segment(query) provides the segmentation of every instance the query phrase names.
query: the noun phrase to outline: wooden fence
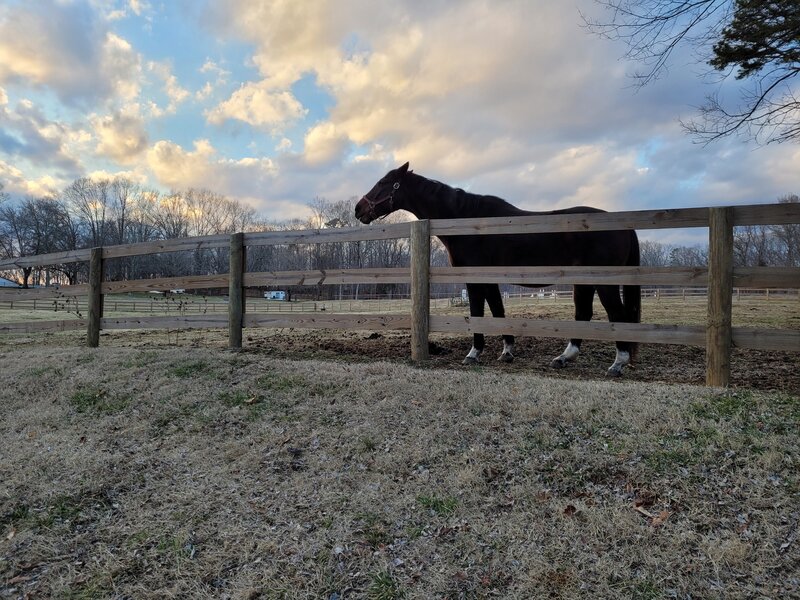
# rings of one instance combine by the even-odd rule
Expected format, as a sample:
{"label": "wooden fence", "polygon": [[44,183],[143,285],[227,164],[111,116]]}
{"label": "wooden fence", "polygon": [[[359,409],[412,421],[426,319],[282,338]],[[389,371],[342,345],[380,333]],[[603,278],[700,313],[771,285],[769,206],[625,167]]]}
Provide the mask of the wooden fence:
{"label": "wooden fence", "polygon": [[[731,347],[800,352],[800,330],[731,327],[733,287],[771,289],[800,288],[800,268],[733,266],[733,227],[748,225],[779,225],[800,223],[800,204],[783,204],[515,217],[442,220],[318,230],[242,233],[156,241],[1,260],[0,270],[89,261],[89,284],[33,289],[0,289],[0,300],[55,299],[82,296],[88,297],[88,318],[55,321],[0,324],[0,333],[24,333],[86,329],[88,346],[97,347],[101,329],[174,328],[229,328],[229,347],[241,348],[243,327],[274,327],[383,330],[391,329],[410,330],[412,360],[427,361],[429,332],[504,334],[706,346],[707,385],[722,386],[729,384]],[[503,319],[430,315],[430,283],[466,283],[613,284],[692,286],[708,287],[708,317],[706,326],[557,321],[517,318]],[[709,227],[709,268],[609,267],[430,267],[430,236],[500,234],[683,228]],[[411,314],[258,314],[246,312],[246,286],[329,285],[359,283],[411,283]],[[333,243],[410,237],[411,267],[350,270],[246,272],[246,248],[265,245]],[[119,281],[103,281],[103,263],[110,258],[224,247],[230,248],[230,274]],[[201,289],[228,288],[228,314],[104,318],[103,296],[110,293]]]}

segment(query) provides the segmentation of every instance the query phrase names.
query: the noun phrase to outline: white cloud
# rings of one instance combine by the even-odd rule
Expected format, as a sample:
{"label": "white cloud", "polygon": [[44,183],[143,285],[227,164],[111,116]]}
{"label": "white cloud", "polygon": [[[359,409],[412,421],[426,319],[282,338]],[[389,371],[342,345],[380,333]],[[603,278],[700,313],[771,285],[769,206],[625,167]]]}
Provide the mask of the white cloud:
{"label": "white cloud", "polygon": [[316,125],[309,130],[305,136],[304,157],[309,163],[316,165],[329,164],[340,159],[350,144],[348,137],[332,123],[327,122]]}
{"label": "white cloud", "polygon": [[81,101],[93,103],[111,97],[129,97],[139,92],[140,59],[127,41],[109,31],[107,23],[86,4],[44,0],[40,2],[17,4],[0,10],[0,83],[17,82],[52,89],[63,100],[69,102]]}
{"label": "white cloud", "polygon": [[244,85],[229,98],[207,113],[207,120],[213,124],[220,124],[229,119],[235,119],[276,133],[281,131],[305,115],[307,111],[290,91],[273,91],[266,85],[255,83],[249,83]]}
{"label": "white cloud", "polygon": [[171,71],[171,67],[168,63],[152,61],[147,64],[147,69],[163,81],[163,90],[168,99],[168,104],[166,108],[159,108],[155,102],[149,101],[151,115],[155,117],[159,117],[176,113],[178,106],[190,97],[191,93],[179,84],[177,78]]}
{"label": "white cloud", "polygon": [[26,176],[20,169],[1,160],[0,161],[0,179],[4,182],[5,186],[3,191],[8,194],[42,197],[55,195],[64,187],[67,182],[65,179],[59,179],[49,175],[44,175],[37,178]]}
{"label": "white cloud", "polygon": [[62,174],[75,174],[81,170],[80,162],[72,148],[85,140],[83,131],[74,129],[68,124],[48,119],[38,106],[28,99],[20,100],[14,108],[9,107],[7,97],[0,87],[0,152],[15,158],[16,162],[24,161],[32,165],[59,169]]}
{"label": "white cloud", "polygon": [[91,119],[98,142],[95,152],[123,164],[130,164],[147,148],[148,140],[143,119],[140,115],[138,105],[130,105],[124,109],[105,116],[95,116]]}

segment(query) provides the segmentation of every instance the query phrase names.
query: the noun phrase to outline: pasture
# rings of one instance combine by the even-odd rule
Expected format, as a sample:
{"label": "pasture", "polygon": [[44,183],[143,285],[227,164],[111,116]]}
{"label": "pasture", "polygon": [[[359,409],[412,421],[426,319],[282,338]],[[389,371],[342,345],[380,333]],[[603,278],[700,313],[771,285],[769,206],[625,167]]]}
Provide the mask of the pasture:
{"label": "pasture", "polygon": [[[798,521],[800,485],[800,401],[796,390],[756,391],[745,386],[728,390],[635,381],[671,346],[644,346],[641,366],[621,380],[602,381],[604,358],[598,358],[598,380],[582,377],[584,365],[542,378],[534,357],[523,352],[514,364],[458,368],[461,352],[434,354],[433,369],[408,365],[408,336],[338,332],[249,330],[244,352],[227,352],[223,332],[112,332],[98,349],[79,347],[80,333],[0,337],[0,597],[109,598],[643,598],[782,598],[800,595]],[[446,349],[469,340],[439,336],[432,343]],[[580,359],[614,351],[597,342]],[[395,338],[400,353],[387,362],[379,348],[390,349]]]}

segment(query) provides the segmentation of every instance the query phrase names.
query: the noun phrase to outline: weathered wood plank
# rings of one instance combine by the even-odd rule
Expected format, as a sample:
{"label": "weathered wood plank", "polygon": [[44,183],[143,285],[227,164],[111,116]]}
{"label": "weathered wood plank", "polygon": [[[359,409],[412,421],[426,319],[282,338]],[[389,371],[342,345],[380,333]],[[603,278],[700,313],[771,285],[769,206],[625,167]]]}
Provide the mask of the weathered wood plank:
{"label": "weathered wood plank", "polygon": [[733,287],[782,289],[796,287],[800,287],[800,268],[786,267],[733,267]]}
{"label": "weathered wood plank", "polygon": [[689,208],[607,213],[587,213],[509,217],[431,220],[431,234],[438,236],[536,233],[580,231],[578,232],[636,229],[653,229],[695,227],[705,227],[708,223],[708,209],[696,208]]}
{"label": "weathered wood plank", "polygon": [[368,283],[410,283],[410,270],[406,267],[393,268],[336,269],[326,270],[317,270],[245,273],[244,280],[246,286],[283,285],[318,285]]}
{"label": "weathered wood plank", "polygon": [[5,259],[0,260],[0,270],[11,270],[26,267],[33,267],[89,261],[90,249],[81,249],[55,253],[42,254],[38,255]]}
{"label": "weathered wood plank", "polygon": [[218,275],[194,276],[146,279],[123,281],[113,281],[103,282],[102,289],[104,294],[117,293],[161,291],[166,291],[176,289],[195,289],[218,288],[227,288],[229,284],[227,273]]}
{"label": "weathered wood plank", "polygon": [[511,334],[522,337],[542,337],[575,338],[616,341],[631,341],[649,343],[681,344],[700,346],[705,345],[705,327],[650,324],[560,321],[533,319],[511,318],[500,319],[491,317],[467,317],[432,315],[430,319],[431,331],[446,333],[483,333],[489,335]]}
{"label": "weathered wood plank", "polygon": [[181,329],[204,328],[228,328],[228,317],[225,313],[218,315],[195,315],[173,316],[135,317],[103,318],[101,322],[102,329],[106,330],[121,329]]}
{"label": "weathered wood plank", "polygon": [[529,267],[507,266],[509,267],[431,267],[431,282],[454,284],[469,282],[474,283],[498,283],[540,286],[560,284],[582,284],[655,285],[707,286],[707,270],[703,268],[640,267]]}
{"label": "weathered wood plank", "polygon": [[39,321],[12,323],[0,323],[0,334],[13,334],[32,333],[69,331],[86,329],[88,323],[88,319],[75,319],[73,320]]}
{"label": "weathered wood plank", "polygon": [[244,319],[245,327],[278,328],[344,329],[349,330],[411,330],[411,320],[410,315],[336,314],[305,313],[278,313],[276,314],[246,314]]}
{"label": "weathered wood plank", "polygon": [[733,212],[732,221],[734,226],[795,224],[800,223],[800,203],[775,203],[762,205],[749,205],[735,206],[731,207]]}
{"label": "weathered wood plank", "polygon": [[245,246],[291,244],[307,244],[380,240],[403,238],[408,238],[410,234],[410,222],[393,224],[375,223],[368,226],[363,226],[323,229],[287,231],[277,231],[245,233]]}
{"label": "weathered wood plank", "polygon": [[17,288],[0,288],[0,301],[10,301],[15,302],[19,300],[40,299],[59,299],[67,297],[84,296],[88,295],[89,286],[85,284],[80,285],[66,286],[50,286],[43,288],[31,288],[27,289]]}
{"label": "weathered wood plank", "polygon": [[229,247],[230,235],[222,234],[220,235],[198,236],[194,237],[152,241],[104,247],[103,259],[133,256],[205,249]]}
{"label": "weathered wood plank", "polygon": [[763,329],[738,327],[732,329],[732,346],[739,348],[800,352],[800,331],[795,330],[777,329]]}

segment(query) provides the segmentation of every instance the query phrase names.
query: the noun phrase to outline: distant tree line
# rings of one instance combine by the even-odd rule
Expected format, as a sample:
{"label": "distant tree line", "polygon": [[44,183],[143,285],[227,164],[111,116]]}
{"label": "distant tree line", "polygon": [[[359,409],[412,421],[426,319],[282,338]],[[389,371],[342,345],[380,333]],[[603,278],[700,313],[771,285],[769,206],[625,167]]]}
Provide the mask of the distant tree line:
{"label": "distant tree line", "polygon": [[[311,203],[312,213],[309,218],[278,222],[267,219],[245,204],[205,189],[192,189],[162,193],[140,186],[126,178],[103,180],[77,179],[59,195],[50,197],[28,197],[13,203],[0,185],[0,259],[13,258],[94,247],[247,231],[278,231],[350,226],[357,224],[353,214],[355,199],[333,203],[319,197]],[[400,239],[330,244],[301,244],[255,247],[248,250],[248,271],[271,271],[408,266],[409,256],[407,240]],[[116,280],[226,273],[228,269],[228,250],[222,248],[121,258],[107,261],[106,278]],[[48,267],[8,270],[0,274],[26,287],[56,283],[76,284],[87,280],[87,266],[83,263],[67,263]],[[314,286],[296,291],[310,293],[320,298],[348,294],[391,294],[404,291],[394,284],[364,286]]]}

